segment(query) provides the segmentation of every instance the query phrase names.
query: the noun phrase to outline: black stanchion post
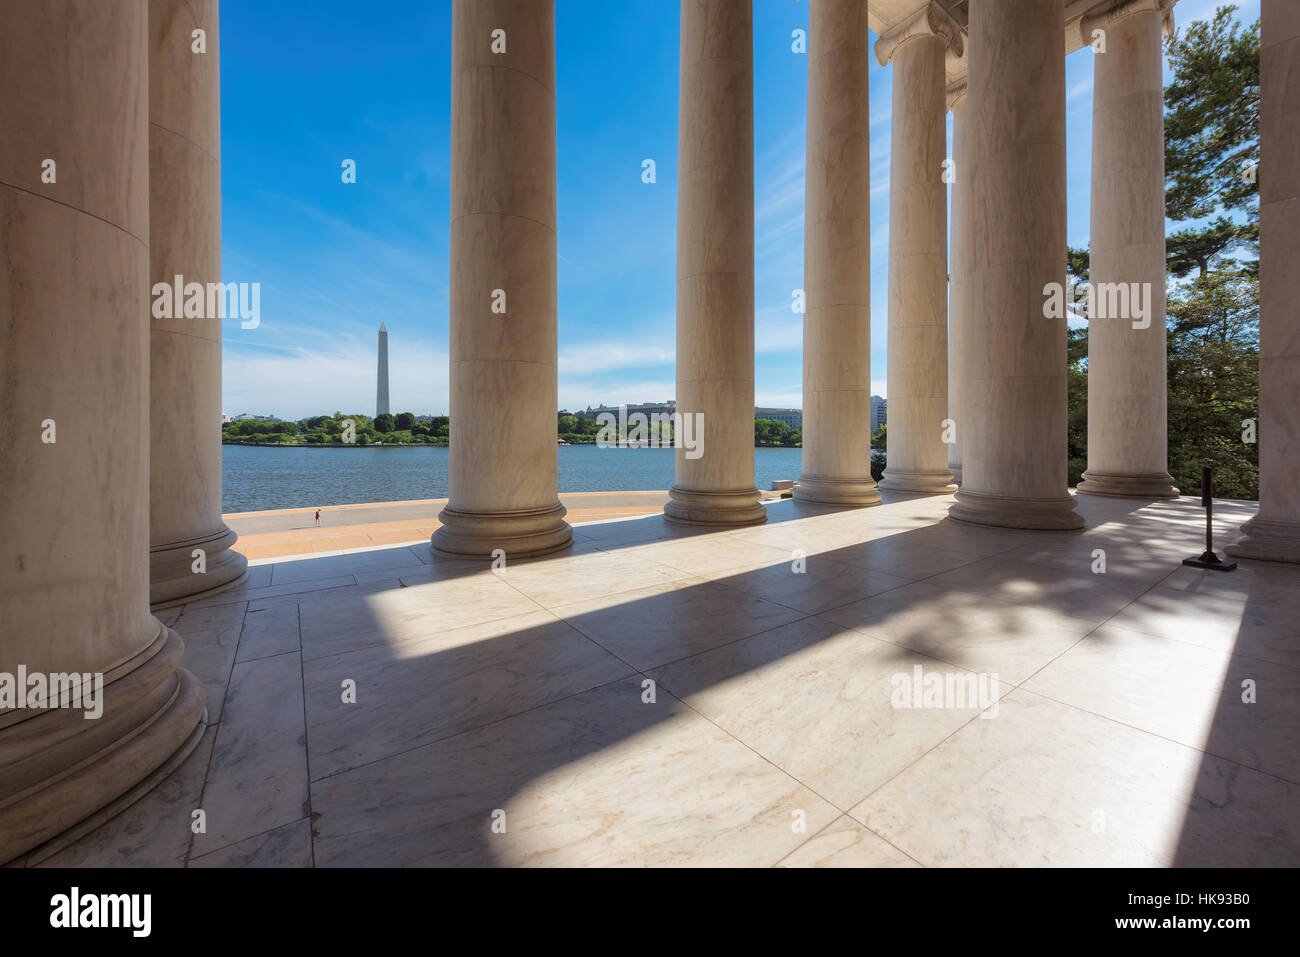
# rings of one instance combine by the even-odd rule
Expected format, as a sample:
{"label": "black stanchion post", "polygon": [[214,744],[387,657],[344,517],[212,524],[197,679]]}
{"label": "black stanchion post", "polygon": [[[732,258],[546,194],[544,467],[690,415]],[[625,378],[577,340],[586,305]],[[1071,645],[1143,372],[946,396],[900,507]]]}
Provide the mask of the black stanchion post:
{"label": "black stanchion post", "polygon": [[1232,571],[1238,566],[1235,561],[1222,562],[1213,550],[1213,499],[1212,470],[1208,467],[1203,467],[1201,484],[1202,490],[1202,504],[1206,511],[1206,547],[1204,553],[1198,557],[1184,559],[1183,564],[1190,566],[1221,571]]}

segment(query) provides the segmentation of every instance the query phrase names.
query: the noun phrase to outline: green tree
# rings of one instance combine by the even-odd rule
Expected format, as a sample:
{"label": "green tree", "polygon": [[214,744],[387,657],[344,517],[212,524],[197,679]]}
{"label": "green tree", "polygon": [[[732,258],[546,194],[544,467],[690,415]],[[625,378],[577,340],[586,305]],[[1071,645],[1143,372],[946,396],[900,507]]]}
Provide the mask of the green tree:
{"label": "green tree", "polygon": [[398,431],[410,431],[415,423],[415,417],[413,413],[409,412],[402,412],[397,415],[395,419],[395,426]]}
{"label": "green tree", "polygon": [[1236,17],[1236,5],[1220,6],[1212,20],[1191,22],[1184,32],[1173,34],[1166,47],[1174,78],[1165,90],[1165,148],[1167,217],[1172,221],[1202,220],[1220,210],[1258,213],[1258,184],[1255,176],[1242,176],[1243,170],[1258,161],[1260,122],[1260,22],[1243,29]]}
{"label": "green tree", "polygon": [[395,421],[393,416],[389,413],[381,413],[374,418],[374,430],[380,433],[387,433],[393,431],[395,427]]}
{"label": "green tree", "polygon": [[1169,469],[1181,491],[1198,492],[1202,465],[1215,468],[1216,493],[1227,497],[1258,498],[1258,445],[1243,441],[1243,419],[1255,418],[1258,402],[1258,183],[1253,168],[1259,157],[1260,102],[1259,89],[1260,30],[1258,21],[1244,28],[1236,16],[1237,6],[1225,4],[1209,21],[1196,21],[1168,40],[1167,51],[1173,77],[1165,92],[1167,219],[1180,225],[1167,238],[1168,268],[1173,280],[1168,291]]}

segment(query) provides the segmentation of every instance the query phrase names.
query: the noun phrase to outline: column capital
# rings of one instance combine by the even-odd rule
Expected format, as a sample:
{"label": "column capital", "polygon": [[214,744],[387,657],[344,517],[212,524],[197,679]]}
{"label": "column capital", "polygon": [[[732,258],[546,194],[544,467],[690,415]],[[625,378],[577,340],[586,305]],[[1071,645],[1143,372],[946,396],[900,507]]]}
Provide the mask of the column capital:
{"label": "column capital", "polygon": [[948,86],[946,90],[947,107],[949,111],[954,111],[963,105],[966,99],[968,87],[967,80],[963,79]]}
{"label": "column capital", "polygon": [[1172,36],[1174,29],[1173,7],[1178,0],[1106,0],[1080,18],[1079,27],[1081,37],[1084,47],[1092,43],[1092,32],[1097,29],[1109,29],[1130,16],[1144,12],[1158,12],[1162,19],[1162,32],[1165,37]]}
{"label": "column capital", "polygon": [[937,3],[932,1],[927,3],[912,17],[880,37],[874,49],[878,64],[886,66],[908,41],[926,36],[938,36],[946,41],[949,54],[956,59],[964,55],[964,40],[962,30],[955,20]]}

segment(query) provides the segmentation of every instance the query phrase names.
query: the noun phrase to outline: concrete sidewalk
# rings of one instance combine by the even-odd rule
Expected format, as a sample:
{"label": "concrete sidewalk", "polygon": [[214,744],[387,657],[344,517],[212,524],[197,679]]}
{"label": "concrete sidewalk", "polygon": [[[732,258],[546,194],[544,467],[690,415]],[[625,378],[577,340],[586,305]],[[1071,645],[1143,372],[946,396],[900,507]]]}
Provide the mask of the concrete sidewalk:
{"label": "concrete sidewalk", "polygon": [[[439,524],[437,517],[447,499],[424,500],[322,507],[321,526],[315,526],[315,508],[234,513],[223,516],[228,526],[240,536],[234,548],[253,563],[292,556],[427,541]],[[564,493],[559,498],[568,511],[567,520],[572,524],[657,514],[668,500],[668,491]]]}

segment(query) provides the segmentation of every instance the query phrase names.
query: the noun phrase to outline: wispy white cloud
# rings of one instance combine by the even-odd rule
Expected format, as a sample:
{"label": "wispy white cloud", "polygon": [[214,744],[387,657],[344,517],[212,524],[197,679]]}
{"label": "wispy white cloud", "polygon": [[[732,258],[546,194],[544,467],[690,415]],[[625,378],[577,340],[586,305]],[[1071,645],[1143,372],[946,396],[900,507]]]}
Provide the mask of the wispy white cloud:
{"label": "wispy white cloud", "polygon": [[[581,376],[618,369],[647,367],[675,363],[675,342],[671,331],[666,340],[646,342],[638,338],[589,342],[562,349],[559,355],[559,371],[562,376]],[[674,330],[674,323],[670,320],[663,324],[668,330]]]}
{"label": "wispy white cloud", "polygon": [[[347,339],[332,351],[276,347],[252,350],[245,345],[226,349],[223,364],[223,410],[231,414],[249,412],[298,418],[341,411],[373,413],[375,403],[377,356],[375,344]],[[390,350],[390,395],[393,410],[423,413],[447,411],[449,366],[447,353],[419,346]]]}

